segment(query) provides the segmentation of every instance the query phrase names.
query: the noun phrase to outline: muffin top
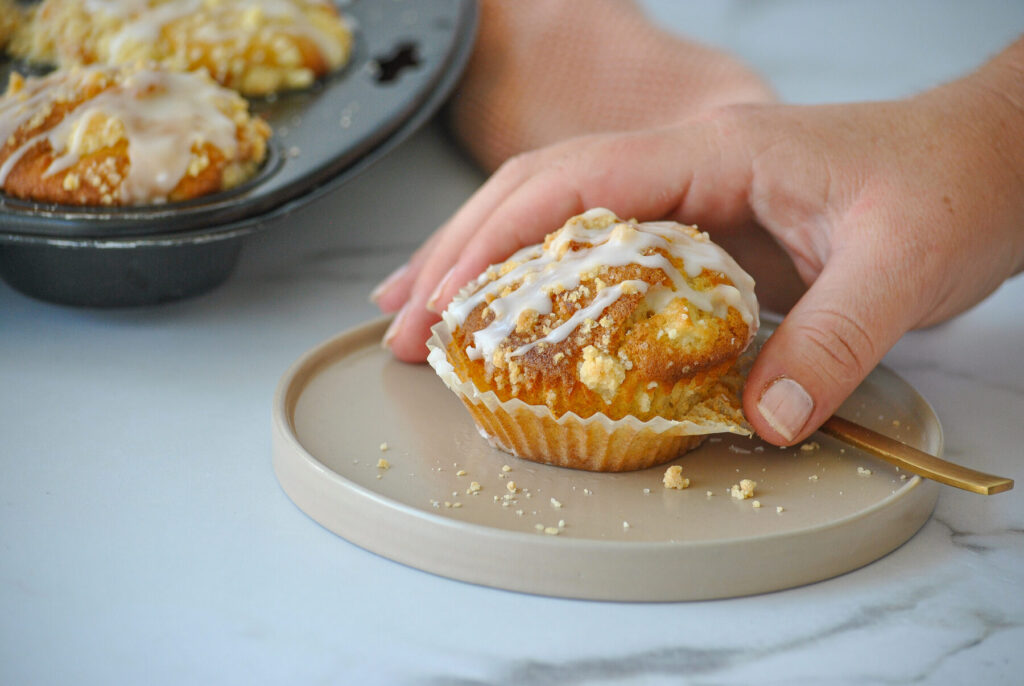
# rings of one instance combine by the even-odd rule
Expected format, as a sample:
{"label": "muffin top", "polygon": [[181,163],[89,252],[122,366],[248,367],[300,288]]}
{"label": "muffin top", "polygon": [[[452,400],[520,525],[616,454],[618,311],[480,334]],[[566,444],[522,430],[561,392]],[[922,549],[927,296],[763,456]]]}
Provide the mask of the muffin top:
{"label": "muffin top", "polygon": [[595,209],[573,218],[538,245],[522,249],[503,263],[491,267],[459,294],[442,316],[453,334],[448,357],[465,358],[456,368],[482,390],[494,390],[502,400],[514,396],[530,404],[547,404],[557,415],[570,410],[583,417],[598,411],[611,415],[682,417],[688,408],[707,400],[701,391],[715,385],[747,347],[758,329],[758,308],[751,279],[727,253],[696,228],[673,223],[623,221],[606,209]]}
{"label": "muffin top", "polygon": [[245,99],[220,86],[203,73],[174,73],[155,66],[124,69],[92,66],[54,72],[46,77],[24,79],[13,73],[8,89],[0,100],[0,188],[10,195],[47,202],[86,205],[139,205],[186,199],[232,187],[253,174],[265,156],[269,127],[261,120],[250,117]]}
{"label": "muffin top", "polygon": [[14,0],[0,0],[0,49],[3,49],[19,24],[22,18],[21,9],[14,2]]}
{"label": "muffin top", "polygon": [[282,90],[309,87],[314,79],[342,66],[350,55],[353,34],[332,3],[325,0],[85,0],[44,0],[34,11],[31,19],[16,35],[11,51],[27,60],[64,65],[100,63],[127,64],[150,60],[183,72],[204,68],[220,83],[248,95],[264,95]]}

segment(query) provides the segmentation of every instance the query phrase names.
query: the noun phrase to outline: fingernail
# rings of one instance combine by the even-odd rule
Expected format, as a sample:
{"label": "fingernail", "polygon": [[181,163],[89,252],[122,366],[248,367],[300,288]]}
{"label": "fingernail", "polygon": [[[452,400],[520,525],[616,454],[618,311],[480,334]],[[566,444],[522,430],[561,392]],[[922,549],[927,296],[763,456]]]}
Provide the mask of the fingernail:
{"label": "fingernail", "polygon": [[399,267],[390,274],[373,289],[369,297],[370,301],[375,304],[383,294],[386,291],[398,280],[399,280],[408,269],[409,265],[406,263]]}
{"label": "fingernail", "polygon": [[408,310],[408,304],[406,304],[397,312],[388,328],[387,329],[382,340],[381,346],[384,348],[389,348],[393,340],[396,336],[402,324],[402,322]]}
{"label": "fingernail", "polygon": [[799,383],[787,377],[780,377],[765,388],[758,402],[757,409],[773,429],[787,440],[792,440],[805,425],[814,407],[814,400]]}
{"label": "fingernail", "polygon": [[426,305],[426,309],[437,314],[441,314],[437,309],[437,302],[449,281],[455,268],[454,264],[444,275],[428,299]]}

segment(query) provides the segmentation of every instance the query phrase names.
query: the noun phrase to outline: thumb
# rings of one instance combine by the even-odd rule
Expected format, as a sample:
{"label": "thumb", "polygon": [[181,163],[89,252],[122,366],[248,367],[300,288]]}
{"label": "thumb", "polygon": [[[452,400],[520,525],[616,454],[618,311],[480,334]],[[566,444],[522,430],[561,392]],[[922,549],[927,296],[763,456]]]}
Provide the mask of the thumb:
{"label": "thumb", "polygon": [[821,274],[764,345],[749,375],[744,393],[744,409],[749,421],[762,438],[777,445],[791,445],[804,439],[819,427],[855,389],[907,329],[915,298],[895,296],[902,291],[892,282],[901,271],[888,268],[859,242],[845,250],[834,250]]}

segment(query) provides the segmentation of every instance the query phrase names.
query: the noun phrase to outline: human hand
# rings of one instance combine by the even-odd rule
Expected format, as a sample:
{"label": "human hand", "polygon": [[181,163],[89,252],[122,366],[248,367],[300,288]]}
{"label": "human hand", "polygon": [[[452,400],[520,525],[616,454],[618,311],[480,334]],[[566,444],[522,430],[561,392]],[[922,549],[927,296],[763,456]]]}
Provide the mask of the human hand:
{"label": "human hand", "polygon": [[726,104],[774,101],[772,90],[760,77],[738,59],[719,50],[668,33],[648,21],[637,4],[628,0],[482,0],[479,32],[471,60],[448,109],[452,129],[461,142],[485,169],[492,172],[509,157],[580,135],[662,126]]}
{"label": "human hand", "polygon": [[[376,295],[384,311],[401,309],[385,340],[400,359],[422,361],[427,330],[439,312],[464,283],[524,245],[536,243],[570,216],[597,205],[640,220],[667,218],[702,226],[756,276],[764,273],[746,241],[752,234],[762,247],[765,234],[751,231],[754,224],[775,239],[808,288],[762,350],[749,375],[743,401],[747,417],[762,438],[786,446],[807,437],[836,409],[906,330],[943,321],[978,302],[1024,265],[1024,107],[1024,72],[998,60],[971,77],[902,102],[805,107],[772,105],[731,107],[668,128],[580,138],[516,158],[505,165],[415,255],[406,269]],[[786,265],[777,259],[768,259],[769,269]],[[770,296],[760,284],[759,299]]]}

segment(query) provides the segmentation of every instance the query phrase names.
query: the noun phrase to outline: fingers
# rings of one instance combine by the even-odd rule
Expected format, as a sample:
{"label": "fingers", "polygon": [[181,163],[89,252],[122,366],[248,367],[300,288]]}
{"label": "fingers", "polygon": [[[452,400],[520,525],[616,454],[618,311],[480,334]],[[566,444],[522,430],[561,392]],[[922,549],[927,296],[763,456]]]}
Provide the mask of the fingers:
{"label": "fingers", "polygon": [[708,136],[708,125],[697,124],[669,129],[582,138],[518,158],[498,172],[445,227],[409,268],[378,294],[380,305],[392,307],[405,296],[406,300],[384,339],[398,358],[408,361],[423,361],[429,328],[456,292],[489,265],[503,260],[520,248],[537,242],[574,214],[595,207],[605,207],[625,218],[657,219],[667,216],[691,215],[697,221],[714,216],[723,223],[744,221],[749,217],[744,186],[750,179],[750,161],[739,146],[729,144],[728,138]]}
{"label": "fingers", "polygon": [[[595,207],[604,207],[624,218],[656,219],[678,213],[682,206],[693,217],[713,215],[738,222],[740,207],[745,212],[745,194],[734,190],[736,178],[747,179],[746,173],[733,174],[731,169],[742,169],[747,162],[734,155],[730,159],[723,155],[717,141],[713,143],[702,135],[683,135],[663,129],[646,132],[582,138],[549,150],[535,158],[531,167],[537,171],[517,187],[488,217],[461,250],[444,281],[431,296],[427,306],[436,311],[442,310],[459,290],[488,266],[504,260],[521,248],[541,241],[545,235],[561,226],[569,217]],[[716,172],[724,179],[710,184],[702,176],[699,189],[694,187],[692,170],[705,166],[708,159],[714,159]]]}
{"label": "fingers", "polygon": [[804,439],[820,426],[856,388],[909,326],[915,303],[894,281],[895,265],[867,242],[834,253],[819,277],[764,345],[749,375],[744,395],[744,408],[748,419],[760,436],[777,445],[791,445]]}

